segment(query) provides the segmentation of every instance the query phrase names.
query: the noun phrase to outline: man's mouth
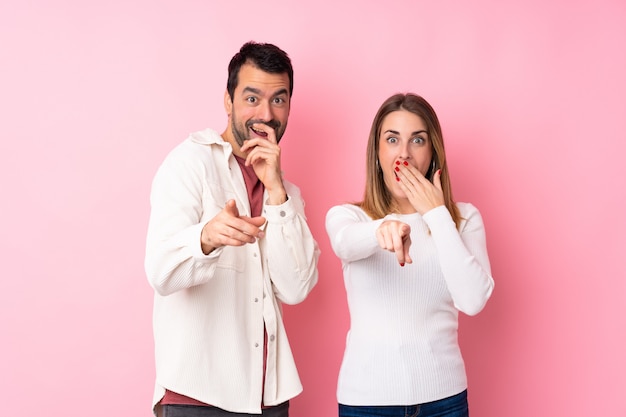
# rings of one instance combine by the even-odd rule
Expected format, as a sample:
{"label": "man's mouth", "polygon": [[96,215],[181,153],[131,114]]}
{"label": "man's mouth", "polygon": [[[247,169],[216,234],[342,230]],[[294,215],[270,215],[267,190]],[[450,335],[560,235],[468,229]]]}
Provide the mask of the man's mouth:
{"label": "man's mouth", "polygon": [[262,130],[256,129],[252,127],[250,127],[250,130],[260,137],[264,137],[264,138],[268,136],[267,132],[266,132]]}
{"label": "man's mouth", "polygon": [[[268,138],[268,133],[264,127],[265,126],[276,131],[277,131],[280,126],[279,122],[273,119],[269,121],[249,120],[246,125],[250,130],[251,132],[260,137],[264,138]],[[252,126],[257,125],[257,128]]]}

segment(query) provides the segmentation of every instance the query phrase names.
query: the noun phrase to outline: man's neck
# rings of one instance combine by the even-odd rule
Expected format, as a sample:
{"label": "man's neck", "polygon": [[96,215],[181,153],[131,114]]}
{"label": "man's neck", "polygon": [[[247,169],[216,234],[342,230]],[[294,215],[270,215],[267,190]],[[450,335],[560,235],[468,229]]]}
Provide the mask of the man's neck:
{"label": "man's neck", "polygon": [[233,154],[241,158],[247,158],[247,154],[242,152],[241,153],[240,147],[241,148],[235,138],[230,129],[226,129],[221,135],[224,141],[228,142],[230,144],[233,151]]}

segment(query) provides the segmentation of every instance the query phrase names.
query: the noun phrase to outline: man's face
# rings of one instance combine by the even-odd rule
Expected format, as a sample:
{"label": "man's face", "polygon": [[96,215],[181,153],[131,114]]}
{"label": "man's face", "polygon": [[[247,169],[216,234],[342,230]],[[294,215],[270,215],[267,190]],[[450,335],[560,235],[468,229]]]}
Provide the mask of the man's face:
{"label": "man's face", "polygon": [[252,129],[252,125],[256,123],[264,124],[272,128],[275,132],[277,141],[280,140],[286,129],[290,107],[289,84],[289,78],[287,73],[279,74],[273,74],[265,72],[250,64],[244,64],[239,71],[238,84],[235,90],[231,102],[227,93],[225,99],[225,106],[229,117],[232,134],[240,148],[245,141],[254,137],[267,138],[267,132]]}

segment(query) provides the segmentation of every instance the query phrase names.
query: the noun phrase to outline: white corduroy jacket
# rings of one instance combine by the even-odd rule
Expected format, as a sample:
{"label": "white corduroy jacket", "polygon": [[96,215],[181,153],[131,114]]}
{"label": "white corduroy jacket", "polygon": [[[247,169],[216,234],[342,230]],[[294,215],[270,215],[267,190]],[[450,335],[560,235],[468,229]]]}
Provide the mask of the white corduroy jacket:
{"label": "white corduroy jacket", "polygon": [[[156,369],[155,405],[160,401],[166,389],[233,412],[261,413],[261,404],[277,405],[300,394],[302,387],[282,320],[281,303],[295,304],[304,300],[317,282],[319,249],[306,222],[303,202],[298,187],[284,180],[288,201],[278,206],[264,205],[262,214],[267,220],[264,237],[255,243],[237,247],[230,246],[218,248],[208,255],[202,254],[200,239],[202,227],[222,209],[228,199],[235,199],[240,215],[250,216],[250,209],[244,180],[229,143],[213,130],[207,129],[192,134],[167,156],[155,175],[151,192],[151,213],[148,227],[145,266],[148,279],[155,291],[153,319]],[[267,364],[265,380],[263,376],[265,328],[267,332]]]}

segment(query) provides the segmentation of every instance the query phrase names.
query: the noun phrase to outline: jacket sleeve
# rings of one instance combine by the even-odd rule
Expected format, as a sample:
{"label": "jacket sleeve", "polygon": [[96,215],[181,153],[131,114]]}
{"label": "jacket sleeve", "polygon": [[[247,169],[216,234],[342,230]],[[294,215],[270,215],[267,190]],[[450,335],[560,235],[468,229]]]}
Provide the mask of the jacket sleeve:
{"label": "jacket sleeve", "polygon": [[369,257],[380,249],[376,236],[376,231],[384,219],[373,221],[353,205],[340,205],[331,208],[327,213],[326,218],[326,230],[333,250],[337,257],[344,262],[351,262]]}
{"label": "jacket sleeve", "polygon": [[316,284],[318,280],[318,272],[317,265],[320,254],[320,250],[307,223],[304,208],[304,204],[299,189],[291,183],[285,183],[289,199],[285,203],[275,206],[265,205],[263,214],[267,221],[262,247],[267,268],[272,284],[274,292],[279,300],[287,304],[297,304],[304,300]]}
{"label": "jacket sleeve", "polygon": [[203,225],[202,219],[203,211],[202,201],[203,193],[203,164],[194,162],[187,154],[181,155],[181,149],[177,148],[168,155],[158,170],[153,181],[150,195],[151,209],[147,235],[145,260],[144,264],[149,283],[159,295],[168,295],[180,290],[207,282],[214,274],[221,248],[214,251],[209,256],[202,254],[200,238]]}
{"label": "jacket sleeve", "polygon": [[441,206],[427,212],[423,217],[430,229],[438,252],[440,264],[450,293],[456,308],[468,315],[474,315],[481,311],[493,292],[494,284],[487,252],[485,231],[482,218],[478,210],[470,204],[465,204],[461,212],[464,218],[459,231],[445,206]]}

